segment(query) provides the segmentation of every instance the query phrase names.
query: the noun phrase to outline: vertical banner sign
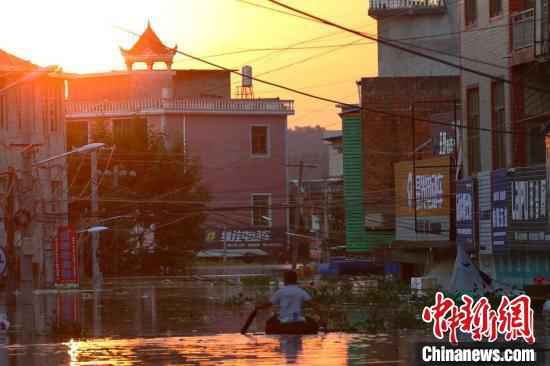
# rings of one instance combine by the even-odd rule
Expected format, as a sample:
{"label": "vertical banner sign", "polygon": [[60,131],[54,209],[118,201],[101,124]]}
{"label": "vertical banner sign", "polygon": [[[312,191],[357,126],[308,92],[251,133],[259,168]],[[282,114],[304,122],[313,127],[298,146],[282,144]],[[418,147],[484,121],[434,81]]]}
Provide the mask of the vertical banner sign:
{"label": "vertical banner sign", "polygon": [[491,184],[492,202],[492,238],[493,250],[497,252],[506,249],[506,238],[508,226],[508,212],[507,191],[508,177],[506,169],[492,171]]}
{"label": "vertical banner sign", "polygon": [[76,241],[76,233],[68,227],[64,226],[58,228],[57,236],[55,246],[56,283],[65,285],[78,284],[78,267]]}
{"label": "vertical banner sign", "polygon": [[456,140],[454,124],[454,117],[452,112],[448,113],[443,113],[433,114],[431,118],[435,121],[443,123],[439,124],[432,124],[432,149],[434,156],[452,155],[455,151],[456,145]]}
{"label": "vertical banner sign", "polygon": [[474,200],[473,202],[474,194],[474,184],[473,179],[469,178],[457,182],[456,187],[456,238],[457,244],[461,244],[466,251],[470,251],[474,249],[473,236],[473,222]]}
{"label": "vertical banner sign", "polygon": [[540,246],[542,243],[550,241],[547,231],[546,182],[546,168],[542,166],[540,167],[518,168],[510,174],[509,193],[510,197],[509,202],[510,216],[508,238],[512,247],[514,244],[521,245]]}

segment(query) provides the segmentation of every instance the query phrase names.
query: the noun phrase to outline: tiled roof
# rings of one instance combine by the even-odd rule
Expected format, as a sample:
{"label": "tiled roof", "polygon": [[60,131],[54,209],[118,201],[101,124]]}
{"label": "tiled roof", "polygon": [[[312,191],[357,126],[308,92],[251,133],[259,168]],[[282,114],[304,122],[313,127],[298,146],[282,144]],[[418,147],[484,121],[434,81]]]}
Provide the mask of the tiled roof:
{"label": "tiled roof", "polygon": [[32,70],[37,68],[37,66],[28,61],[22,59],[7,52],[0,49],[0,71],[27,71]]}
{"label": "tiled roof", "polygon": [[152,28],[148,22],[147,27],[136,43],[128,50],[123,50],[125,54],[132,55],[138,55],[161,54],[171,53],[172,49],[164,45]]}

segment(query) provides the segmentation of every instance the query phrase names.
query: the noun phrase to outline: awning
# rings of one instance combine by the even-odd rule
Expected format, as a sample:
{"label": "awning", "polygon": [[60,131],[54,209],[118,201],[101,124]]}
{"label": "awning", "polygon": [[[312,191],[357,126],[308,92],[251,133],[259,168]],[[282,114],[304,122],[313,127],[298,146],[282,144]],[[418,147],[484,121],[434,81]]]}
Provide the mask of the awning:
{"label": "awning", "polygon": [[455,241],[448,240],[436,241],[428,241],[424,240],[424,241],[401,240],[397,240],[389,244],[389,248],[394,249],[431,249],[436,248],[441,249],[452,248],[456,246]]}

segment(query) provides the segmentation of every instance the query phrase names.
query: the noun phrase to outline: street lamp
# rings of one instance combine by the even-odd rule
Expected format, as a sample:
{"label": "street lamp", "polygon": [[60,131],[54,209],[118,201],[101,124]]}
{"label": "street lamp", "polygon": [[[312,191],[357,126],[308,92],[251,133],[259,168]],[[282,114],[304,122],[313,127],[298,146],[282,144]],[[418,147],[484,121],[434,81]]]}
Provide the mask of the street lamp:
{"label": "street lamp", "polygon": [[[93,285],[95,290],[100,287],[102,279],[102,275],[101,271],[97,257],[97,252],[98,246],[92,241],[92,258],[93,262],[92,266],[93,278]],[[104,231],[109,230],[109,228],[104,226],[93,226],[86,229],[78,231],[77,233],[88,233],[92,235],[92,240],[95,238],[99,239],[98,234]]]}
{"label": "street lamp", "polygon": [[74,154],[84,154],[94,152],[99,149],[105,147],[105,143],[92,143],[76,148],[68,152],[63,153],[40,161],[35,163],[33,163],[33,167],[37,167],[58,159]]}
{"label": "street lamp", "polygon": [[102,231],[108,230],[110,228],[103,226],[94,226],[87,229],[81,230],[76,233],[98,233]]}
{"label": "street lamp", "polygon": [[[79,154],[79,155],[91,153],[91,198],[92,214],[96,213],[98,208],[97,185],[97,150],[106,147],[105,143],[96,142],[81,146],[70,151],[50,157],[32,164],[32,167],[40,167],[53,161],[59,159],[75,154]],[[94,262],[93,269],[94,267],[94,287],[96,287],[99,282],[99,274],[97,270],[98,265],[96,256],[98,243],[98,235],[99,231],[95,230],[89,231],[92,236],[92,250],[94,254],[93,258]]]}

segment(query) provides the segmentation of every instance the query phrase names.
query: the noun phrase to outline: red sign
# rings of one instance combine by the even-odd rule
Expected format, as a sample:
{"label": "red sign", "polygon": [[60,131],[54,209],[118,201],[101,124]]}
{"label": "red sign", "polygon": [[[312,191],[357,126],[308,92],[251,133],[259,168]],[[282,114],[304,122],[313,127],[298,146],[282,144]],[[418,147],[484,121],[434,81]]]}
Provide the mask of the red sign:
{"label": "red sign", "polygon": [[56,283],[65,285],[70,284],[79,284],[78,271],[78,259],[76,239],[76,232],[67,226],[63,226],[58,228],[57,236],[55,246],[55,257],[56,279]]}
{"label": "red sign", "polygon": [[422,315],[422,320],[427,323],[433,323],[433,335],[438,339],[443,339],[447,332],[451,344],[458,344],[457,331],[470,334],[473,341],[480,342],[485,339],[491,342],[495,342],[499,335],[504,335],[505,341],[514,341],[522,339],[531,344],[535,342],[534,327],[534,312],[531,306],[531,300],[526,294],[511,299],[503,295],[497,309],[492,309],[488,299],[484,296],[475,303],[473,298],[467,295],[462,295],[463,305],[458,306],[453,299],[444,297],[443,293],[437,292],[434,306],[424,308]]}

